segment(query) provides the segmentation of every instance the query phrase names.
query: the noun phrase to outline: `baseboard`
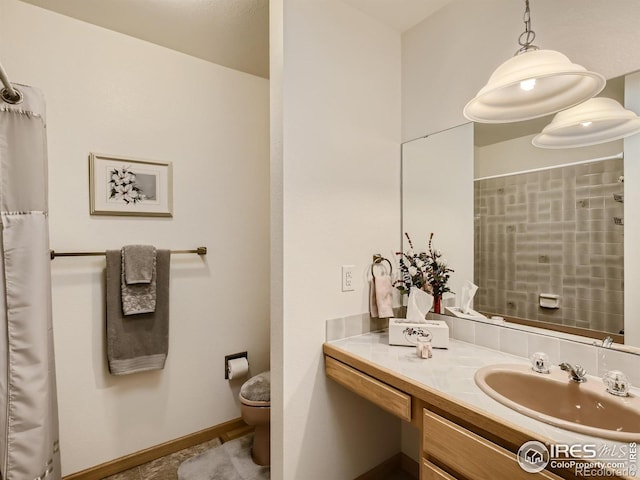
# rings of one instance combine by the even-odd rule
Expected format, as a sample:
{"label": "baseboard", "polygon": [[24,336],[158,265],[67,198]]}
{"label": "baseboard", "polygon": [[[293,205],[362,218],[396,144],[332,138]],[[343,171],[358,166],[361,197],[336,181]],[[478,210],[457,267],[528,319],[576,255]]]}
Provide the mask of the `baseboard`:
{"label": "baseboard", "polygon": [[239,418],[166,442],[128,455],[63,477],[63,480],[99,480],[135,467],[159,458],[176,452],[225,435],[233,435],[235,432],[244,430],[247,426],[240,417]]}
{"label": "baseboard", "polygon": [[419,470],[419,464],[403,453],[398,453],[367,472],[357,477],[355,480],[385,480],[390,475],[399,470],[403,470],[414,478],[418,480]]}

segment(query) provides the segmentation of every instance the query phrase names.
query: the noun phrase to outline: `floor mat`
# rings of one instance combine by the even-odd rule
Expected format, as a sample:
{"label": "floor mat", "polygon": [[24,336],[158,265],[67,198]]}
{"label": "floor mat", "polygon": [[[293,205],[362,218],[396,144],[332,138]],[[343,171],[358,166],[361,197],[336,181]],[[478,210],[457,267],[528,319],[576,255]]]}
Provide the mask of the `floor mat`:
{"label": "floor mat", "polygon": [[225,443],[218,447],[209,450],[182,463],[178,469],[178,480],[270,480],[270,467],[264,467],[254,464],[251,458],[251,446],[254,435],[250,434]]}

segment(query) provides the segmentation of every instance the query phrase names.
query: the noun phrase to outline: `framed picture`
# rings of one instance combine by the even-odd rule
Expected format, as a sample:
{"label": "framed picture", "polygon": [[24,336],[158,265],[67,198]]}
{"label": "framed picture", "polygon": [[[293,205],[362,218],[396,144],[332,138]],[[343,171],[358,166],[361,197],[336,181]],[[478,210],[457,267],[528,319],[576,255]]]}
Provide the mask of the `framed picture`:
{"label": "framed picture", "polygon": [[172,217],[172,163],[146,160],[91,153],[89,158],[90,188],[90,214],[95,215],[112,215],[155,216]]}

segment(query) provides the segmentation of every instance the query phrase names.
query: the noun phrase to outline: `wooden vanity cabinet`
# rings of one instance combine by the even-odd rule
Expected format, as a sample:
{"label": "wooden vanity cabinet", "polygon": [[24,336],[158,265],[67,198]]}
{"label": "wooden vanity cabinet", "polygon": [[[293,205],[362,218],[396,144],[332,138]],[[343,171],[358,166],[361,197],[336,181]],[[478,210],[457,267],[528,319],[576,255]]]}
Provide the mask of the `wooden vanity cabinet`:
{"label": "wooden vanity cabinet", "polygon": [[436,465],[423,458],[422,463],[420,467],[420,480],[457,480],[457,479],[441,469]]}
{"label": "wooden vanity cabinet", "polygon": [[411,396],[393,387],[355,369],[341,362],[330,357],[325,357],[325,366],[326,376],[332,379],[387,411],[406,421],[411,421]]}
{"label": "wooden vanity cabinet", "polygon": [[547,480],[574,479],[572,474],[558,476],[546,470],[534,475],[521,470],[514,452],[524,442],[531,439],[523,433],[501,426],[495,429],[495,421],[472,411],[445,396],[393,376],[391,372],[378,369],[357,359],[353,359],[339,351],[333,356],[327,354],[334,350],[325,344],[325,375],[391,413],[419,428],[421,433],[421,443],[420,480],[530,480],[534,477]]}
{"label": "wooden vanity cabinet", "polygon": [[[558,476],[546,471],[542,471],[535,475],[524,471],[519,465],[515,454],[451,421],[424,408],[421,436],[423,457],[421,469],[421,480],[440,479],[452,479],[459,478],[471,480],[501,479],[510,480],[529,480],[534,476],[541,479],[560,480]],[[437,466],[442,466],[446,471]]]}

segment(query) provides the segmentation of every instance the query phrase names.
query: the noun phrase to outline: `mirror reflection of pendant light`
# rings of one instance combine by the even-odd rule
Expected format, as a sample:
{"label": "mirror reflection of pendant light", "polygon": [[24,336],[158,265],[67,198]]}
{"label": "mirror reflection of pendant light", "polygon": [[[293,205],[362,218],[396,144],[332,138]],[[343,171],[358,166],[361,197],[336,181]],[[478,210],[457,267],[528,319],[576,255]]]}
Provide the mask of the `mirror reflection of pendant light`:
{"label": "mirror reflection of pendant light", "polygon": [[524,16],[525,30],[520,36],[518,41],[521,47],[514,56],[498,67],[491,76],[488,82],[464,108],[464,115],[467,119],[482,123],[504,123],[521,121],[545,116],[576,105],[596,95],[605,87],[606,79],[598,73],[587,71],[583,66],[572,63],[564,54],[551,50],[542,50],[532,44],[535,38],[535,33],[531,28],[529,0],[525,0],[525,11]]}
{"label": "mirror reflection of pendant light", "polygon": [[633,111],[626,109],[619,103],[613,99],[602,97],[596,97],[588,100],[578,105],[556,114],[551,123],[544,128],[541,133],[535,136],[532,141],[533,145],[542,148],[555,149],[579,147],[594,145],[620,139],[640,132],[640,118]]}

